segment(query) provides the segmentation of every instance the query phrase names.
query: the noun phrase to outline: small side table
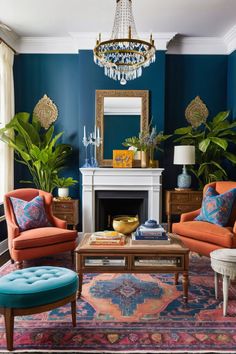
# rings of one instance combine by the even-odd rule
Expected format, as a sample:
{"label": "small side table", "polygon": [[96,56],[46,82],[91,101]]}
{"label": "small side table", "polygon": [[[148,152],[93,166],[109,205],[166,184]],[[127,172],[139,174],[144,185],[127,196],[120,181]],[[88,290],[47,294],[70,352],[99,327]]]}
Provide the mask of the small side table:
{"label": "small side table", "polygon": [[174,215],[178,215],[195,210],[201,207],[202,199],[202,191],[186,190],[168,190],[166,191],[165,192],[165,210],[167,217],[168,227],[168,231],[171,232],[171,216]]}
{"label": "small side table", "polygon": [[219,274],[222,274],[223,280],[223,315],[225,316],[227,315],[228,297],[228,291],[230,283],[230,280],[232,280],[236,278],[236,249],[219,249],[210,253],[211,261],[211,266],[215,273],[215,294],[216,300],[218,297],[218,290]]}
{"label": "small side table", "polygon": [[79,222],[78,209],[79,200],[75,199],[66,200],[60,199],[54,199],[53,202],[52,206],[53,214],[54,215],[60,219],[67,221],[68,225],[72,225],[74,230],[75,230]]}

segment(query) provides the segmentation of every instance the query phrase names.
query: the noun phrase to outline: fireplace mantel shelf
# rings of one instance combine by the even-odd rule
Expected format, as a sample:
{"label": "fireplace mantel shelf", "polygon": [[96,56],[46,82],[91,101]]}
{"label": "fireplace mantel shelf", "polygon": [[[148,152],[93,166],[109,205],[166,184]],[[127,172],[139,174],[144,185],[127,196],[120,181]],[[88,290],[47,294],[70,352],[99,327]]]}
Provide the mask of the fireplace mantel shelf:
{"label": "fireplace mantel shelf", "polygon": [[95,232],[95,191],[101,190],[128,191],[148,191],[148,217],[156,219],[159,223],[161,220],[161,176],[164,169],[160,168],[82,168],[80,169],[83,179],[82,186],[83,184],[82,202],[83,232]]}

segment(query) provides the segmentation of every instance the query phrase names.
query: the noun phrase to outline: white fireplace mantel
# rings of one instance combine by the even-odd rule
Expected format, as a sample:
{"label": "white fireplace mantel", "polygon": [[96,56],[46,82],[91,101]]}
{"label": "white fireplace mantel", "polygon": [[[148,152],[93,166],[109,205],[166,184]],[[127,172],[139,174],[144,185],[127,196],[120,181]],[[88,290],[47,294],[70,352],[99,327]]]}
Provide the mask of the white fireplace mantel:
{"label": "white fireplace mantel", "polygon": [[158,223],[161,222],[161,189],[162,185],[161,181],[161,177],[163,170],[162,168],[81,168],[80,170],[82,174],[82,208],[83,232],[95,232],[95,191],[148,191],[148,218],[157,220]]}

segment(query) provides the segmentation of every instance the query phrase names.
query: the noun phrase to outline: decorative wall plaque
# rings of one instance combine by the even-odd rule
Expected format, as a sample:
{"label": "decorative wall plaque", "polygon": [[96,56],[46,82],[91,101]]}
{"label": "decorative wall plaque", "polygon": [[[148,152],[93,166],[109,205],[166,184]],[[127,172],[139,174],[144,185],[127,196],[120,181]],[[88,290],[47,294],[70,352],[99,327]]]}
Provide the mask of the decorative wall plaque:
{"label": "decorative wall plaque", "polygon": [[207,107],[198,95],[194,98],[187,107],[185,111],[185,115],[186,119],[191,125],[194,129],[195,128],[199,127],[202,123],[206,122],[209,112]]}
{"label": "decorative wall plaque", "polygon": [[40,123],[43,128],[48,129],[53,122],[57,120],[58,115],[58,111],[57,107],[49,97],[45,94],[38,102],[35,107],[33,113],[38,119]]}

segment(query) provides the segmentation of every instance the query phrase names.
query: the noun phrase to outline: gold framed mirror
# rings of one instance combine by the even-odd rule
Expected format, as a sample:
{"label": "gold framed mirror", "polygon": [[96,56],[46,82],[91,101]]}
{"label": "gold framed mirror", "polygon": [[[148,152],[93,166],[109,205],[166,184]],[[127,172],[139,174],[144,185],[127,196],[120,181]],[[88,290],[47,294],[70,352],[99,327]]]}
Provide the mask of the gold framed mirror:
{"label": "gold framed mirror", "polygon": [[148,129],[149,119],[149,90],[96,90],[96,126],[100,129],[102,142],[96,151],[99,166],[108,167],[112,167],[112,156],[113,150],[126,149],[121,143],[127,138],[133,136],[138,136],[138,132]]}

